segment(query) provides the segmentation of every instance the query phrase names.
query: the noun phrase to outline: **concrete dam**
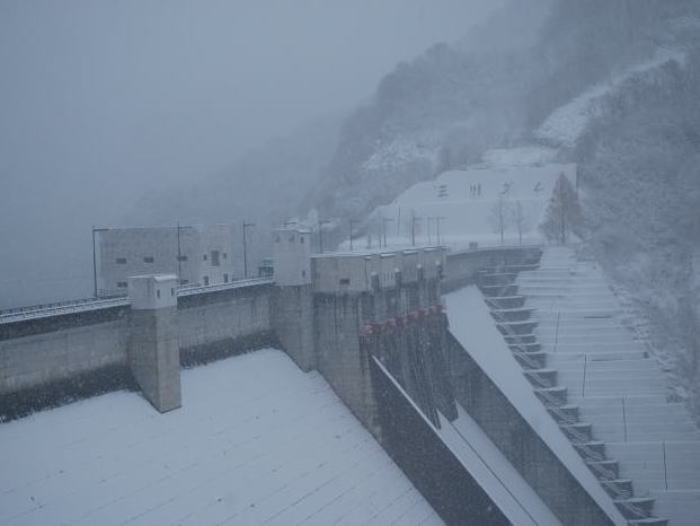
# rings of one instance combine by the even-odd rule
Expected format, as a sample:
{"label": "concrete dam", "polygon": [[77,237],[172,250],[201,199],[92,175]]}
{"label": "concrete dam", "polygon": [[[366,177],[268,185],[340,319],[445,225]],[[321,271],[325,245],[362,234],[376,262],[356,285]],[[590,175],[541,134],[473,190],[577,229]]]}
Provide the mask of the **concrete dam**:
{"label": "concrete dam", "polygon": [[[438,246],[406,250],[311,254],[310,233],[290,227],[275,233],[274,277],[179,289],[174,274],[129,277],[129,298],[96,300],[5,314],[0,319],[0,430],[0,520],[8,524],[435,524],[576,526],[625,525],[697,526],[700,513],[700,434],[682,405],[668,401],[664,377],[648,350],[619,320],[617,301],[594,263],[578,260],[569,248],[516,246],[449,252]],[[140,392],[156,411],[149,408],[133,391]]]}

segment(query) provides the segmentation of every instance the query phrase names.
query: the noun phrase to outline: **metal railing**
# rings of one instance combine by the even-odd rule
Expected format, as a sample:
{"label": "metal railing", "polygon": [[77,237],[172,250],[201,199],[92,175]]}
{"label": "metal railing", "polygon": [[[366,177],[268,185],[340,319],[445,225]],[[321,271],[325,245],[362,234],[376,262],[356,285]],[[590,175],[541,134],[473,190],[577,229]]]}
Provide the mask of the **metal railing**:
{"label": "metal railing", "polygon": [[[130,299],[125,296],[117,296],[94,298],[87,298],[27,306],[0,310],[0,324],[82,312],[93,310],[117,307],[130,305]],[[267,278],[249,278],[222,284],[216,284],[205,286],[177,286],[177,297],[207,293],[258,285],[271,284],[274,280]]]}
{"label": "metal railing", "polygon": [[0,323],[6,323],[25,320],[65,314],[81,312],[99,309],[116,307],[129,305],[129,300],[124,297],[112,297],[110,298],[91,298],[23,307],[4,310],[0,311]]}

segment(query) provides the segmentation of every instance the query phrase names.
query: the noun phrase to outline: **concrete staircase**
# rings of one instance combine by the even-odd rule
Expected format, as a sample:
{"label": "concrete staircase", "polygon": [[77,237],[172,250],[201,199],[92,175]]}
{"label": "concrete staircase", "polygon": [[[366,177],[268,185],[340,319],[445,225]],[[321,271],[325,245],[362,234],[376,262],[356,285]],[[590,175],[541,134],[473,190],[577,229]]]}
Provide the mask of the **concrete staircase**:
{"label": "concrete staircase", "polygon": [[546,248],[538,268],[494,268],[483,271],[479,277],[479,284],[496,323],[537,394],[631,525],[699,526],[700,522],[700,433],[682,404],[666,402],[667,388],[664,375],[642,341],[620,323],[620,306],[596,263],[577,261],[572,250],[564,247]]}

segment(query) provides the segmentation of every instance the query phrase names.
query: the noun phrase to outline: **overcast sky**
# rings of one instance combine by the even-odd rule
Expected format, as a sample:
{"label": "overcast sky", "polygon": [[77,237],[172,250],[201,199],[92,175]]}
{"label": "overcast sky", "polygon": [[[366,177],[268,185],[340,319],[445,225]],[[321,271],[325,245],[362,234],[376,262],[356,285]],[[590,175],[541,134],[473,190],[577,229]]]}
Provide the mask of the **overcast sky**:
{"label": "overcast sky", "polygon": [[53,252],[62,250],[59,241],[92,224],[113,224],[126,204],[152,185],[201,178],[227,167],[238,154],[270,137],[285,134],[314,117],[353,106],[370,96],[381,77],[400,61],[410,59],[434,43],[459,39],[499,3],[488,0],[166,0],[1,0],[0,9],[0,242],[14,253],[14,263],[0,262],[0,278],[32,266],[28,253],[50,238]]}

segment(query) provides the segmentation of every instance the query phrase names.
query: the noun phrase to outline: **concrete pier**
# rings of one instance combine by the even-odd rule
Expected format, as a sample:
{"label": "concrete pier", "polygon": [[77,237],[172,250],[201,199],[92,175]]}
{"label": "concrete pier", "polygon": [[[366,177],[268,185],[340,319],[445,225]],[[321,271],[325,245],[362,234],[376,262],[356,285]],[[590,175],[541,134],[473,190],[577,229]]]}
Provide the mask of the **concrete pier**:
{"label": "concrete pier", "polygon": [[134,377],[144,395],[158,411],[165,412],[181,407],[180,367],[177,328],[177,302],[176,291],[177,277],[173,275],[143,275],[129,278],[129,294],[131,301],[131,312],[128,351],[128,362]]}

